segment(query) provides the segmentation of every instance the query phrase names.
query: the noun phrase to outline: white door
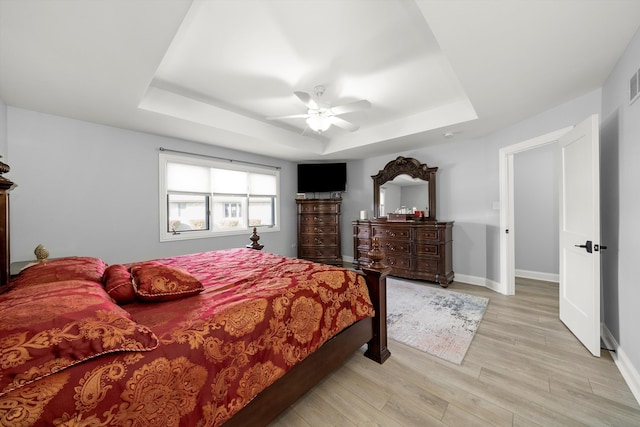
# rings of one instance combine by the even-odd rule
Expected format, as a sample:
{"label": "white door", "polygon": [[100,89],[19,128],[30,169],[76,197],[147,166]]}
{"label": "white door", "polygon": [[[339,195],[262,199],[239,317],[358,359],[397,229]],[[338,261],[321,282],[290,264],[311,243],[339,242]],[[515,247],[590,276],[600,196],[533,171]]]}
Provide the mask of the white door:
{"label": "white door", "polygon": [[600,247],[599,160],[599,136],[598,115],[593,115],[559,139],[560,153],[560,255],[559,312],[561,320],[593,355],[600,357]]}

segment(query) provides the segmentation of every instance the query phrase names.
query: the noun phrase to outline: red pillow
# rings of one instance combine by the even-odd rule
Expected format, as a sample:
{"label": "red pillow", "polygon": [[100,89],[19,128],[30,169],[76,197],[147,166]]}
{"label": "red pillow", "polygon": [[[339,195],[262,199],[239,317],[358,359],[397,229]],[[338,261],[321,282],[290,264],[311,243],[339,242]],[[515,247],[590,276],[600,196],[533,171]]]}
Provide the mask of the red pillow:
{"label": "red pillow", "polygon": [[200,281],[184,270],[169,266],[160,264],[145,263],[140,265],[135,265],[131,267],[131,273],[133,277],[134,292],[137,298],[143,301],[168,301],[198,294],[204,290],[203,286]]}
{"label": "red pillow", "polygon": [[133,321],[129,313],[112,302],[100,284],[92,281],[71,280],[60,282],[44,283],[11,290],[0,297],[0,365],[2,369],[0,377],[0,397],[11,391],[86,360],[117,352],[150,351],[158,347],[158,339],[150,329]]}
{"label": "red pillow", "polygon": [[103,280],[104,287],[107,293],[117,304],[122,305],[135,302],[136,298],[133,287],[131,274],[127,266],[120,264],[109,265],[104,273]]}
{"label": "red pillow", "polygon": [[16,287],[28,286],[43,283],[71,280],[86,280],[101,283],[104,272],[106,268],[106,264],[100,259],[91,257],[68,257],[57,259],[44,261],[33,265],[21,271],[19,275],[11,282],[12,286]]}

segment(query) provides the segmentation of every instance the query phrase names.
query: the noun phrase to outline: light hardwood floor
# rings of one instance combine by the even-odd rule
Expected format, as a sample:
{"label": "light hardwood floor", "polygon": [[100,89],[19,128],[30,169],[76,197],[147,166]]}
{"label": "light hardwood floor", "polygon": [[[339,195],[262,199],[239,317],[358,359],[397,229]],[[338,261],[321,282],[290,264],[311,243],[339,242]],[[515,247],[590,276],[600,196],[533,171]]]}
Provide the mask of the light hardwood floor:
{"label": "light hardwood floor", "polygon": [[388,344],[393,356],[381,366],[357,353],[343,366],[305,395],[269,426],[319,427],[328,426],[583,426],[640,426],[640,408],[607,351],[603,351],[600,358],[593,357],[558,319],[558,284],[531,280],[517,279],[515,296],[505,296],[480,287],[454,282],[449,290],[490,297],[490,301],[478,331],[461,365],[455,365],[391,340]]}

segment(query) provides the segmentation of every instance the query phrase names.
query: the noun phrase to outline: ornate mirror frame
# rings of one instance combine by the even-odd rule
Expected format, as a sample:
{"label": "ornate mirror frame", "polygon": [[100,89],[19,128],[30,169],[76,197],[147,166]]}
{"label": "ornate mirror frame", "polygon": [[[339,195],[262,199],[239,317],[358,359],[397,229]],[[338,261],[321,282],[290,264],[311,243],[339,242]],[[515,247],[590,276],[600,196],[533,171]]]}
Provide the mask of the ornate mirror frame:
{"label": "ornate mirror frame", "polygon": [[413,178],[424,180],[428,182],[428,206],[429,210],[426,220],[436,220],[436,173],[439,167],[429,167],[425,164],[423,164],[414,158],[407,158],[400,156],[385,165],[384,169],[380,170],[377,174],[372,176],[373,182],[373,209],[375,218],[380,217],[380,189],[382,185],[400,175],[406,174]]}

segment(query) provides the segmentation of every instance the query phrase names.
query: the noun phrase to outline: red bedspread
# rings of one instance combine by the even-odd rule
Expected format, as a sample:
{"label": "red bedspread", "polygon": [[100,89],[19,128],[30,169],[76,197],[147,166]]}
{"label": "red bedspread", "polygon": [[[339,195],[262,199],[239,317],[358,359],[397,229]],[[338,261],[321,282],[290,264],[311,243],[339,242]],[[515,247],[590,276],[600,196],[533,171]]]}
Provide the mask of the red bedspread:
{"label": "red bedspread", "polygon": [[[91,358],[0,395],[0,425],[49,425],[60,423],[70,426],[100,426],[104,425],[213,426],[222,424],[261,391],[333,336],[356,321],[374,314],[364,279],[348,270],[248,249],[233,249],[162,259],[160,263],[186,270],[204,285],[204,291],[197,295],[164,302],[137,302],[123,306],[134,322],[151,330],[160,342],[157,348],[146,351],[115,351]],[[1,296],[10,297],[19,287]]]}

